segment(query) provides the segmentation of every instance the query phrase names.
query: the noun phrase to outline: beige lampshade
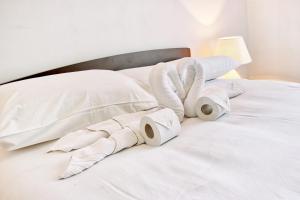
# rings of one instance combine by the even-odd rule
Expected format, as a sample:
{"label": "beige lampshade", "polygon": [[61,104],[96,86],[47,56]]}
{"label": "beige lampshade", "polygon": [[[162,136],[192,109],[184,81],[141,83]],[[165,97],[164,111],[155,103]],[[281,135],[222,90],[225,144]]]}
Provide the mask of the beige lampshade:
{"label": "beige lampshade", "polygon": [[243,38],[244,37],[238,36],[234,36],[230,37],[225,37],[219,38],[217,42],[217,46],[215,51],[215,55],[220,56],[227,56],[237,61],[242,65],[250,63],[252,60],[249,54],[247,47]]}

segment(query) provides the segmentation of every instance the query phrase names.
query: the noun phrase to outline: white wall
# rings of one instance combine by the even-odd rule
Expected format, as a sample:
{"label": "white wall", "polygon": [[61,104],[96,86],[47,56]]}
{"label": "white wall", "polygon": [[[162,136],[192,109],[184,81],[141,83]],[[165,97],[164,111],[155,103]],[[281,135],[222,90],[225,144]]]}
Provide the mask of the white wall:
{"label": "white wall", "polygon": [[250,51],[253,58],[253,62],[249,67],[249,77],[255,79],[279,79],[283,80],[296,81],[300,82],[300,4],[300,0],[247,0],[248,16],[248,39]]}
{"label": "white wall", "polygon": [[58,67],[92,59],[123,53],[160,48],[177,47],[191,47],[194,55],[210,55],[214,43],[214,39],[221,36],[236,35],[246,35],[246,4],[244,0],[125,0],[6,0],[0,0],[0,83],[20,77]]}

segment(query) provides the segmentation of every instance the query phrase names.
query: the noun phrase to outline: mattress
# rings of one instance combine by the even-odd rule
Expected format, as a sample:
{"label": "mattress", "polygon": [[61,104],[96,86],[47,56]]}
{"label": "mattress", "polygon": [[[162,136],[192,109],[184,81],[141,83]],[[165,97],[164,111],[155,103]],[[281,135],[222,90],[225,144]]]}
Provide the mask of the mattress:
{"label": "mattress", "polygon": [[300,84],[284,82],[238,80],[247,91],[242,95],[231,100],[231,113],[224,116],[217,121],[211,122],[204,122],[197,118],[185,119],[182,125],[182,131],[178,137],[160,147],[152,147],[144,145],[131,148],[109,157],[79,175],[63,180],[57,180],[58,176],[65,168],[70,154],[60,153],[45,153],[54,142],[46,143],[10,152],[1,152],[0,159],[0,200],[42,200],[117,199],[127,200],[138,199],[203,199],[207,200],[278,199],[300,199]]}

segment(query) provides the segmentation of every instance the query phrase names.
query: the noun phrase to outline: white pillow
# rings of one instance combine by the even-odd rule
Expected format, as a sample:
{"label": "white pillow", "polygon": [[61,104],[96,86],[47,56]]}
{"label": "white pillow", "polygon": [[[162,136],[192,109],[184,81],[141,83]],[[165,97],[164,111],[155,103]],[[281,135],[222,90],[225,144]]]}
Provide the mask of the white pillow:
{"label": "white pillow", "polygon": [[[182,60],[183,59],[191,59],[196,61],[200,63],[203,67],[205,71],[205,76],[206,80],[210,80],[215,79],[224,75],[228,72],[240,66],[237,62],[230,58],[225,56],[213,56],[211,57],[202,58],[198,57],[188,57],[168,62],[166,63],[172,63],[170,62],[176,63]],[[151,71],[155,65],[151,66],[148,66],[144,67],[136,68],[121,70],[119,72],[136,80],[138,84],[148,91],[149,91],[150,93],[151,89],[149,81],[149,76]]]}
{"label": "white pillow", "polygon": [[133,79],[142,87],[149,92],[151,91],[150,83],[149,81],[149,77],[151,70],[156,66],[154,65],[152,66],[148,66],[136,68],[127,69],[118,71],[118,72],[123,74]]}
{"label": "white pillow", "polygon": [[11,150],[59,138],[71,131],[79,129],[100,121],[105,120],[120,114],[150,109],[157,106],[156,99],[143,89],[132,79],[117,72],[106,70],[92,70],[61,74],[43,77],[16,82],[0,86],[0,147]]}
{"label": "white pillow", "polygon": [[199,58],[192,58],[190,59],[195,59],[204,69],[205,74],[205,78],[206,80],[210,80],[215,79],[224,75],[228,72],[239,67],[240,65],[239,63],[229,57],[225,56],[211,56],[213,57]]}

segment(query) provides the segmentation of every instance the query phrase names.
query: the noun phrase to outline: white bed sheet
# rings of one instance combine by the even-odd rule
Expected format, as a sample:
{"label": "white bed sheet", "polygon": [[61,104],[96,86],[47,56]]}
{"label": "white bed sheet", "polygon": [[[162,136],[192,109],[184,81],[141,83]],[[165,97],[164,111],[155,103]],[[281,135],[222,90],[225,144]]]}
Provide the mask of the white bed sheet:
{"label": "white bed sheet", "polygon": [[300,84],[269,81],[257,81],[239,80],[246,90],[245,94],[231,100],[232,112],[215,122],[204,122],[199,119],[186,119],[183,124],[183,129],[180,136],[160,147],[151,147],[143,145],[126,150],[109,157],[83,173],[65,180],[57,180],[58,175],[66,166],[66,160],[70,154],[59,153],[45,154],[53,142],[34,146],[9,153],[2,152],[0,156],[0,200],[42,200],[117,199],[198,199],[212,200],[277,199],[300,200]]}

